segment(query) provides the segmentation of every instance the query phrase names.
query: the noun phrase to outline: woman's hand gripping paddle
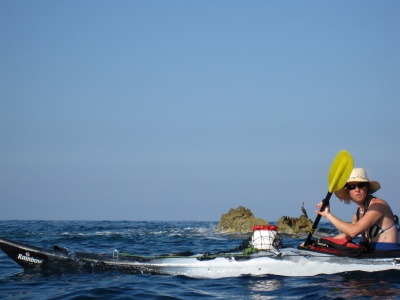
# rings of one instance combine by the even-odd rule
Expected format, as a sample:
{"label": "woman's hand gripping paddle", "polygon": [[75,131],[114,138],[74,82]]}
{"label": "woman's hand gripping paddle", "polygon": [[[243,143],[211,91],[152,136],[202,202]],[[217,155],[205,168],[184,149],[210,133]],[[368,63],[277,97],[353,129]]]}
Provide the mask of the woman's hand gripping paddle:
{"label": "woman's hand gripping paddle", "polygon": [[[332,193],[344,187],[353,169],[354,164],[351,155],[347,151],[343,150],[338,153],[338,154],[333,162],[329,171],[328,178],[328,182],[329,186],[328,188],[328,192],[325,198],[322,202],[321,212],[325,210],[325,207],[329,205],[329,203]],[[321,215],[317,215],[317,216],[311,229],[303,246],[309,246],[312,236],[316,229],[321,218]]]}

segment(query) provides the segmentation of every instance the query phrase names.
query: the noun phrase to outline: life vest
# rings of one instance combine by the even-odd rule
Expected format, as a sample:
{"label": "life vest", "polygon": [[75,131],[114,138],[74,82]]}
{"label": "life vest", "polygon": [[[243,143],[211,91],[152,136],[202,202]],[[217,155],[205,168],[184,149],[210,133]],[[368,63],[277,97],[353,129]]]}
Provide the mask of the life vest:
{"label": "life vest", "polygon": [[324,237],[326,238],[321,238],[312,245],[311,244],[310,250],[341,256],[357,257],[364,253],[369,252],[368,249],[361,245],[355,243],[351,240],[344,238],[336,239],[332,237]]}

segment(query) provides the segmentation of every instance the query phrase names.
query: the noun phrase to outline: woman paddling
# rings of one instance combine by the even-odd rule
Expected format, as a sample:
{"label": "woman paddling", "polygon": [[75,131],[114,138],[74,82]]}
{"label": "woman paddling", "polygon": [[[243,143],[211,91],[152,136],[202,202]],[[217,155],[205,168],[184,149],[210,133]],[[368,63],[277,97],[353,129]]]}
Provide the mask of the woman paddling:
{"label": "woman paddling", "polygon": [[[352,219],[352,223],[348,223],[334,216],[330,211],[330,207],[328,205],[323,212],[317,211],[315,212],[323,216],[337,228],[342,233],[335,238],[344,238],[351,239],[357,237],[360,233],[362,237],[361,243],[372,251],[387,250],[400,250],[400,246],[397,228],[398,218],[394,216],[387,202],[372,195],[375,192],[381,188],[379,182],[369,180],[365,171],[363,168],[354,168],[345,186],[341,189],[335,192],[335,195],[342,201],[349,205],[351,200],[359,207]],[[322,208],[322,202],[316,206]]]}

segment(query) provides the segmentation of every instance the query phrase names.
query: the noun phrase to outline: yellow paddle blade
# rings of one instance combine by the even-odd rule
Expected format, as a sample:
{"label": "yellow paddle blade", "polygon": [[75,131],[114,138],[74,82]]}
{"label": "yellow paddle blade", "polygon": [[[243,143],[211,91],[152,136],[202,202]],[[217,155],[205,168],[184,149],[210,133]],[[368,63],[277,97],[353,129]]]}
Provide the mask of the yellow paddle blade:
{"label": "yellow paddle blade", "polygon": [[354,164],[353,159],[349,152],[345,150],[341,150],[338,154],[333,162],[329,171],[328,178],[329,192],[332,193],[344,187],[353,169]]}

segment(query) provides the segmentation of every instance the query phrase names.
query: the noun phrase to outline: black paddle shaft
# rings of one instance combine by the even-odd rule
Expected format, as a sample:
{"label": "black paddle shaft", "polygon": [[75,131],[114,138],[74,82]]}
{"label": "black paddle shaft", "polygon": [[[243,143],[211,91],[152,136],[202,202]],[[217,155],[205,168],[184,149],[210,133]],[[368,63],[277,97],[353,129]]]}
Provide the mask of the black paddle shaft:
{"label": "black paddle shaft", "polygon": [[[318,214],[314,222],[311,230],[310,231],[304,244],[305,247],[309,246],[312,237],[316,229],[321,218],[321,215]],[[330,192],[328,192],[324,200],[322,200],[322,205],[320,211],[321,212],[325,210],[326,206],[328,206],[332,193]]]}

